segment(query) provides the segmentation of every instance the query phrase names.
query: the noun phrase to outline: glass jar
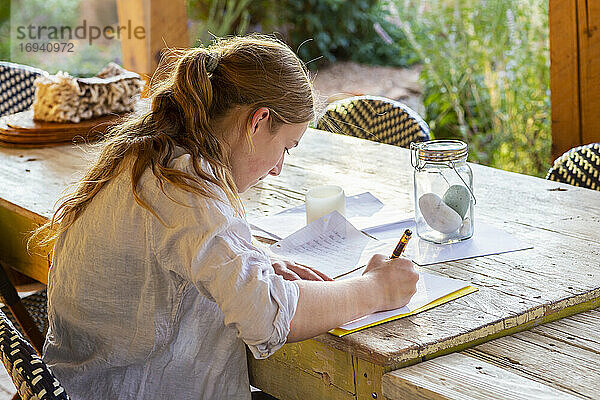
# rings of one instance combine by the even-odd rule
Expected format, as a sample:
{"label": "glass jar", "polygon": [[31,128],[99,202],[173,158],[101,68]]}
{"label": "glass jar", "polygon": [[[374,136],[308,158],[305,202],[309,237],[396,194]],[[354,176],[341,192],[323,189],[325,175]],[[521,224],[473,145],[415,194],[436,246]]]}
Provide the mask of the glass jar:
{"label": "glass jar", "polygon": [[432,140],[427,142],[411,143],[411,163],[414,168],[414,194],[416,230],[419,237],[427,241],[442,244],[452,243],[471,238],[474,231],[474,206],[476,202],[473,192],[473,177],[471,168],[467,163],[467,144],[457,140]]}

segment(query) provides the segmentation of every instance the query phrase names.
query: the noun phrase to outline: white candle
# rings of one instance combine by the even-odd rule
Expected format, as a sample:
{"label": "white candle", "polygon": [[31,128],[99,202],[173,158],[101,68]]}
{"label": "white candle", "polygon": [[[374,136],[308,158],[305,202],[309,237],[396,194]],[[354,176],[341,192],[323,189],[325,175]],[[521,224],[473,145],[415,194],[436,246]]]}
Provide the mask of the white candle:
{"label": "white candle", "polygon": [[306,210],[307,224],[309,224],[315,220],[335,210],[345,216],[345,194],[343,190],[340,186],[332,185],[325,185],[310,189],[306,194]]}

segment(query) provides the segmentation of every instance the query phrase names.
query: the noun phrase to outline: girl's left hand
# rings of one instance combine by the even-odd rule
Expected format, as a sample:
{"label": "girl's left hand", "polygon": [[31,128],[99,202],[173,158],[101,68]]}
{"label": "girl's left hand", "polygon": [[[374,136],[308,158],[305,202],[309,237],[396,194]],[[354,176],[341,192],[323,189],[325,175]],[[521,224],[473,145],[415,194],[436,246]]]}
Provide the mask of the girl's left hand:
{"label": "girl's left hand", "polygon": [[325,281],[334,281],[326,275],[314,269],[299,265],[295,263],[283,260],[277,260],[272,263],[275,273],[281,276],[286,280],[302,280]]}

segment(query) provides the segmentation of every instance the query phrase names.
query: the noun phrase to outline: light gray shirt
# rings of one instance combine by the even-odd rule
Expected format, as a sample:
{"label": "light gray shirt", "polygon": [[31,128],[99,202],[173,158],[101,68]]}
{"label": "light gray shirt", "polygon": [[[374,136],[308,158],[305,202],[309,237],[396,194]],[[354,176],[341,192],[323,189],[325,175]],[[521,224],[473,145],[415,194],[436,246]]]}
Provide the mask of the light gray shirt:
{"label": "light gray shirt", "polygon": [[[164,189],[175,202],[162,193],[157,180],[149,169],[144,173],[138,185],[141,196],[167,224],[167,228],[153,215],[134,201],[128,168],[99,191],[78,219],[56,242],[49,277],[49,330],[44,348],[44,358],[73,399],[250,399],[245,346],[249,347],[255,358],[266,358],[285,343],[298,300],[298,286],[274,273],[269,256],[251,243],[251,236],[247,221],[235,215],[223,192],[215,188],[222,201],[210,200],[165,184]],[[173,167],[193,173],[189,154],[179,154],[172,162]],[[203,168],[210,172],[210,166],[204,162]]]}

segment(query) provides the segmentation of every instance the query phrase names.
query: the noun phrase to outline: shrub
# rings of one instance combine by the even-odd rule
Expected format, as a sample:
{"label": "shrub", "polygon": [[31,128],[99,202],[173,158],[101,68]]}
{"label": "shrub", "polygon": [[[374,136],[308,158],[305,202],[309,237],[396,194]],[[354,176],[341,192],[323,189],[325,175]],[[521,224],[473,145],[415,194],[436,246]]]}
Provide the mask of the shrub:
{"label": "shrub", "polygon": [[387,11],[380,0],[264,0],[251,2],[247,0],[190,0],[188,10],[190,18],[201,21],[198,34],[199,42],[210,42],[211,34],[218,36],[244,33],[248,31],[277,32],[298,54],[313,69],[318,65],[339,60],[350,60],[366,64],[405,65],[415,61],[414,53],[410,48],[401,29],[385,19]]}
{"label": "shrub", "polygon": [[329,63],[338,60],[350,60],[366,64],[407,65],[413,57],[405,40],[403,32],[385,19],[386,12],[380,0],[285,0],[281,17],[289,43],[298,50],[299,56],[306,61],[322,58]]}
{"label": "shrub", "polygon": [[548,27],[548,5],[546,0],[442,0],[434,1],[396,1],[397,22],[423,63],[421,79],[424,85],[424,100],[427,120],[435,138],[459,138],[469,143],[471,160],[499,168],[543,177],[550,165],[551,132],[550,123]]}
{"label": "shrub", "polygon": [[10,13],[11,7],[10,0],[0,0],[0,60],[8,60],[10,57]]}
{"label": "shrub", "polygon": [[209,44],[213,37],[220,37],[232,34],[242,34],[246,32],[250,19],[249,7],[252,5],[250,0],[188,0],[187,9],[188,17],[193,20],[197,20],[202,21],[196,32],[191,32],[195,37],[196,44]]}

